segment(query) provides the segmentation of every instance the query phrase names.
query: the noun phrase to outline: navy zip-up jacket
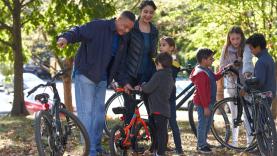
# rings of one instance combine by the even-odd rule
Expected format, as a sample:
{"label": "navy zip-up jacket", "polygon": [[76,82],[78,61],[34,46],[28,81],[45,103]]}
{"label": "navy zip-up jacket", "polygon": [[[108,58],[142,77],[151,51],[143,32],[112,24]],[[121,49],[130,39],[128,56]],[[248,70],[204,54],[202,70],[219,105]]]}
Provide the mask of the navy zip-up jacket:
{"label": "navy zip-up jacket", "polygon": [[263,92],[268,91],[272,91],[273,97],[274,98],[276,94],[276,90],[275,69],[275,65],[274,61],[267,51],[267,49],[264,49],[257,55],[258,59],[255,65],[254,71],[254,75],[257,79],[259,83],[259,90]]}
{"label": "navy zip-up jacket", "polygon": [[119,64],[126,50],[126,42],[125,35],[120,37],[120,41],[119,43],[118,50],[114,59],[112,56],[112,49],[113,37],[116,32],[115,19],[107,20],[101,20],[97,19],[99,20],[94,20],[84,25],[74,27],[60,36],[58,37],[63,37],[67,39],[68,43],[72,43],[81,42],[80,46],[75,57],[74,66],[75,64],[75,70],[79,73],[84,75],[92,81],[96,83],[100,82],[105,74],[106,72],[108,75],[108,83],[110,83],[115,75]]}

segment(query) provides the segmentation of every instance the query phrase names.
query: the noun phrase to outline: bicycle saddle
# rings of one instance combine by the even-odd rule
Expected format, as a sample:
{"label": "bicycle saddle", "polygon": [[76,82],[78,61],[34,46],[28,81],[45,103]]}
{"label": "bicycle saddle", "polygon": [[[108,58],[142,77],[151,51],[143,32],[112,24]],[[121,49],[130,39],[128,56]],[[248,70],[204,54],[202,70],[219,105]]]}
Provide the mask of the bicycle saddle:
{"label": "bicycle saddle", "polygon": [[43,104],[48,103],[49,95],[46,93],[40,93],[42,94],[38,94],[35,96],[35,100],[37,100],[41,102]]}
{"label": "bicycle saddle", "polygon": [[112,111],[116,114],[125,114],[127,110],[126,109],[125,107],[116,107],[112,108]]}

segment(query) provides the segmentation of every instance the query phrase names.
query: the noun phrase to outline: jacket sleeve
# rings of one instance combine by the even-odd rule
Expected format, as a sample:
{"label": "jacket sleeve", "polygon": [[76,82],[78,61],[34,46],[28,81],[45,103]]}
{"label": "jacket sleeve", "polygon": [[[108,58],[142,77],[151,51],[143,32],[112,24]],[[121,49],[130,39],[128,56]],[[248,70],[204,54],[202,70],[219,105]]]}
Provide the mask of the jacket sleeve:
{"label": "jacket sleeve", "polygon": [[243,74],[247,72],[252,73],[254,72],[254,66],[252,60],[253,56],[250,49],[248,45],[246,45],[244,49],[243,58],[243,63],[242,72]]}
{"label": "jacket sleeve", "polygon": [[149,94],[153,92],[158,86],[160,83],[160,79],[158,74],[156,74],[158,73],[154,74],[150,80],[151,81],[149,81],[146,83],[142,85],[142,91],[147,94]]}
{"label": "jacket sleeve", "polygon": [[194,83],[195,84],[197,88],[200,101],[200,105],[204,107],[205,108],[209,107],[210,99],[211,101],[210,97],[211,99],[210,82],[209,77],[203,72],[202,72],[197,75],[197,79],[196,77]]}
{"label": "jacket sleeve", "polygon": [[254,74],[258,81],[258,85],[259,83],[258,87],[264,86],[266,79],[266,68],[265,64],[258,60],[256,64],[255,65],[255,74]]}
{"label": "jacket sleeve", "polygon": [[216,81],[222,78],[223,74],[222,76],[222,69],[220,69],[215,75],[215,77]]}
{"label": "jacket sleeve", "polygon": [[68,31],[59,36],[59,37],[63,37],[67,39],[68,43],[74,43],[84,41],[90,40],[94,35],[94,32],[97,31],[97,25],[96,23],[92,21],[84,25],[78,26],[76,26],[72,28]]}
{"label": "jacket sleeve", "polygon": [[153,44],[154,48],[154,52],[153,52],[151,57],[154,58],[156,58],[157,54],[157,50],[158,42],[159,31],[157,30],[156,29],[157,32],[155,36],[154,43],[153,41],[154,45]]}

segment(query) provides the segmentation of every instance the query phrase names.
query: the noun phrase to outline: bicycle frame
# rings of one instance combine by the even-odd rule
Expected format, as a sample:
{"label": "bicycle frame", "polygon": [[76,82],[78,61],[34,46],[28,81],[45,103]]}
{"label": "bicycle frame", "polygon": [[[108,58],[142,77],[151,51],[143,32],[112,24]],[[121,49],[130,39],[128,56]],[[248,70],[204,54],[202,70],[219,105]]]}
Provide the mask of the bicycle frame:
{"label": "bicycle frame", "polygon": [[149,140],[150,140],[150,133],[145,122],[140,116],[139,108],[142,104],[138,107],[139,106],[136,106],[134,115],[133,116],[130,122],[130,124],[128,124],[128,125],[124,127],[124,129],[126,136],[125,140],[123,141],[123,145],[129,146],[130,144],[131,146],[131,142],[129,142],[129,137],[133,134],[129,134],[132,132],[130,132],[133,127],[134,126],[139,125],[137,124],[141,123],[145,130],[146,134],[146,139]]}
{"label": "bicycle frame", "polygon": [[192,83],[190,83],[181,93],[177,95],[176,100],[180,98],[186,93],[186,94],[181,100],[181,102],[180,100],[176,106],[177,111],[178,109],[182,110],[181,106],[191,97],[195,90],[194,84]]}

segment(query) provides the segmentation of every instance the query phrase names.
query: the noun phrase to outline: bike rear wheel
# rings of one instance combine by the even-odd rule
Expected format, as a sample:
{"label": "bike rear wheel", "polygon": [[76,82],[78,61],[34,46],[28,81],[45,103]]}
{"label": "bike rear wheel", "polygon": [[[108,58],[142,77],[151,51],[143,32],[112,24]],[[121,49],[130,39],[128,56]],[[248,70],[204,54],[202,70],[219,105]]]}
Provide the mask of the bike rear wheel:
{"label": "bike rear wheel", "polygon": [[122,126],[118,125],[115,125],[112,129],[109,143],[111,154],[113,156],[126,156],[128,155],[127,151],[128,147],[123,144],[124,140],[126,139],[126,135],[124,130]]}
{"label": "bike rear wheel", "polygon": [[[240,151],[249,151],[253,150],[256,146],[255,137],[253,136],[252,140],[248,139],[252,141],[247,141],[247,135],[251,133],[246,130],[246,125],[244,121],[241,126],[237,126],[237,129],[232,129],[233,125],[233,118],[229,107],[230,103],[237,105],[237,98],[233,97],[229,97],[231,98],[226,98],[220,101],[215,104],[214,109],[212,113],[214,116],[214,121],[212,126],[212,130],[215,137],[221,144],[230,149],[232,149]],[[243,119],[246,120],[248,119]]]}
{"label": "bike rear wheel", "polygon": [[257,115],[256,125],[257,141],[260,152],[262,156],[272,156],[277,155],[277,136],[275,123],[270,110],[268,106],[266,104],[268,103],[264,102],[266,103],[260,103],[260,104]]}

